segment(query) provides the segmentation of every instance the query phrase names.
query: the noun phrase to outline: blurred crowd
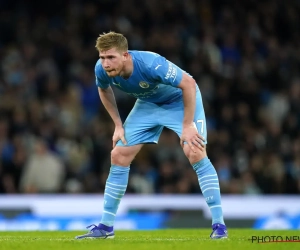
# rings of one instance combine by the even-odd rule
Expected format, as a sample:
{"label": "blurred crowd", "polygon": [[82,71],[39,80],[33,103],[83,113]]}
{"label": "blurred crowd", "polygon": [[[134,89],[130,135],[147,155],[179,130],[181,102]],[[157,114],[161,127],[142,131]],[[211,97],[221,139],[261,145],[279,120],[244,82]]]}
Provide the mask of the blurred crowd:
{"label": "blurred crowd", "polygon": [[[0,193],[98,193],[103,191],[110,166],[110,155],[114,126],[99,99],[94,77],[94,66],[98,58],[95,48],[95,40],[100,33],[112,30],[126,35],[129,41],[129,48],[135,50],[147,50],[159,53],[191,74],[196,80],[202,93],[208,128],[208,155],[218,172],[222,193],[237,194],[294,194],[300,192],[300,14],[300,0],[283,1],[275,0],[222,1],[212,0],[144,0],[142,5],[140,0],[56,1],[0,1]],[[171,131],[164,129],[158,145],[145,145],[132,164],[127,193],[199,193],[200,189],[194,171],[183,154],[177,135]],[[135,99],[115,89],[116,98],[123,121],[134,104]]]}

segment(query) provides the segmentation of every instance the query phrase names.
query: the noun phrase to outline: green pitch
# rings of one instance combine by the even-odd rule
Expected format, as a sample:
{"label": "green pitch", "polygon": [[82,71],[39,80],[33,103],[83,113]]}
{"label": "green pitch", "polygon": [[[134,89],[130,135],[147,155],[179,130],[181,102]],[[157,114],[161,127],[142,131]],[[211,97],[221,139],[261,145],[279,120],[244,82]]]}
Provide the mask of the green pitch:
{"label": "green pitch", "polygon": [[98,249],[105,250],[113,249],[130,250],[141,250],[145,249],[158,250],[178,249],[183,250],[187,249],[196,250],[207,250],[211,249],[215,250],[220,249],[224,250],[229,249],[282,249],[300,249],[300,242],[260,243],[250,241],[252,236],[261,236],[259,237],[271,236],[282,237],[285,241],[286,237],[300,237],[299,231],[265,231],[238,229],[229,229],[229,238],[221,240],[213,240],[209,239],[210,229],[170,229],[166,230],[144,231],[116,231],[116,238],[107,240],[99,239],[93,239],[75,240],[73,237],[86,232],[65,232],[61,231],[57,232],[0,232],[0,250],[12,250],[14,249],[21,250],[77,250],[81,249],[88,250]]}

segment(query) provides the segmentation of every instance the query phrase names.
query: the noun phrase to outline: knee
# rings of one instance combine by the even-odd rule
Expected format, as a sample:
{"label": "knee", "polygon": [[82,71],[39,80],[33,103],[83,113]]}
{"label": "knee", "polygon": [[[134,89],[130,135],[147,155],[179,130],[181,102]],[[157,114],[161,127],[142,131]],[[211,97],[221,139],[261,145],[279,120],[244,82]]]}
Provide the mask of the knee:
{"label": "knee", "polygon": [[131,162],[130,156],[124,153],[121,147],[115,147],[111,152],[111,162],[113,165],[122,166],[128,166]]}
{"label": "knee", "polygon": [[114,165],[123,166],[120,164],[123,164],[124,158],[123,160],[124,156],[122,155],[122,151],[117,147],[115,147],[111,152],[111,163]]}
{"label": "knee", "polygon": [[184,152],[190,163],[193,164],[200,161],[201,160],[207,156],[206,151],[207,150],[202,151],[199,149],[196,150],[196,152],[194,152],[190,149],[188,145],[185,145],[184,148]]}

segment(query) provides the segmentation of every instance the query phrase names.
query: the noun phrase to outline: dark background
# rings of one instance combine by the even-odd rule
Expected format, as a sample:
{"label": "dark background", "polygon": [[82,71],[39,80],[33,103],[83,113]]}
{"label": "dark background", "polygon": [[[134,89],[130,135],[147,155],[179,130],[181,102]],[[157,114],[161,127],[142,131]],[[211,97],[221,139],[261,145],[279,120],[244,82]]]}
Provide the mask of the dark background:
{"label": "dark background", "polygon": [[[99,99],[94,78],[94,66],[98,58],[94,43],[99,34],[111,30],[122,33],[128,37],[130,49],[154,51],[164,56],[191,74],[196,79],[201,91],[207,118],[208,136],[208,155],[218,172],[222,193],[239,194],[297,194],[300,189],[300,74],[300,1],[266,1],[150,0],[140,1],[136,0],[76,1],[0,1],[0,193],[95,193],[103,191],[110,164],[111,139],[114,127]],[[165,129],[158,144],[145,146],[132,164],[128,193],[200,193],[196,176],[181,150],[176,134]],[[134,104],[134,99],[116,90],[116,97],[123,121]]]}

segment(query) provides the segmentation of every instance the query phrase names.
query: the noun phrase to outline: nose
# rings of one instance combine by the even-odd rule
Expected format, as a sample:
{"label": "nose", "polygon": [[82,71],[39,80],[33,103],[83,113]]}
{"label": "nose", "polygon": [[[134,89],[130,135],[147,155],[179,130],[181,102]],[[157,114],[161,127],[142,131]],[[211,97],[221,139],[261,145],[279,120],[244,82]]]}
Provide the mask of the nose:
{"label": "nose", "polygon": [[105,60],[102,60],[102,66],[106,69],[108,69],[110,66],[107,60],[103,59]]}

